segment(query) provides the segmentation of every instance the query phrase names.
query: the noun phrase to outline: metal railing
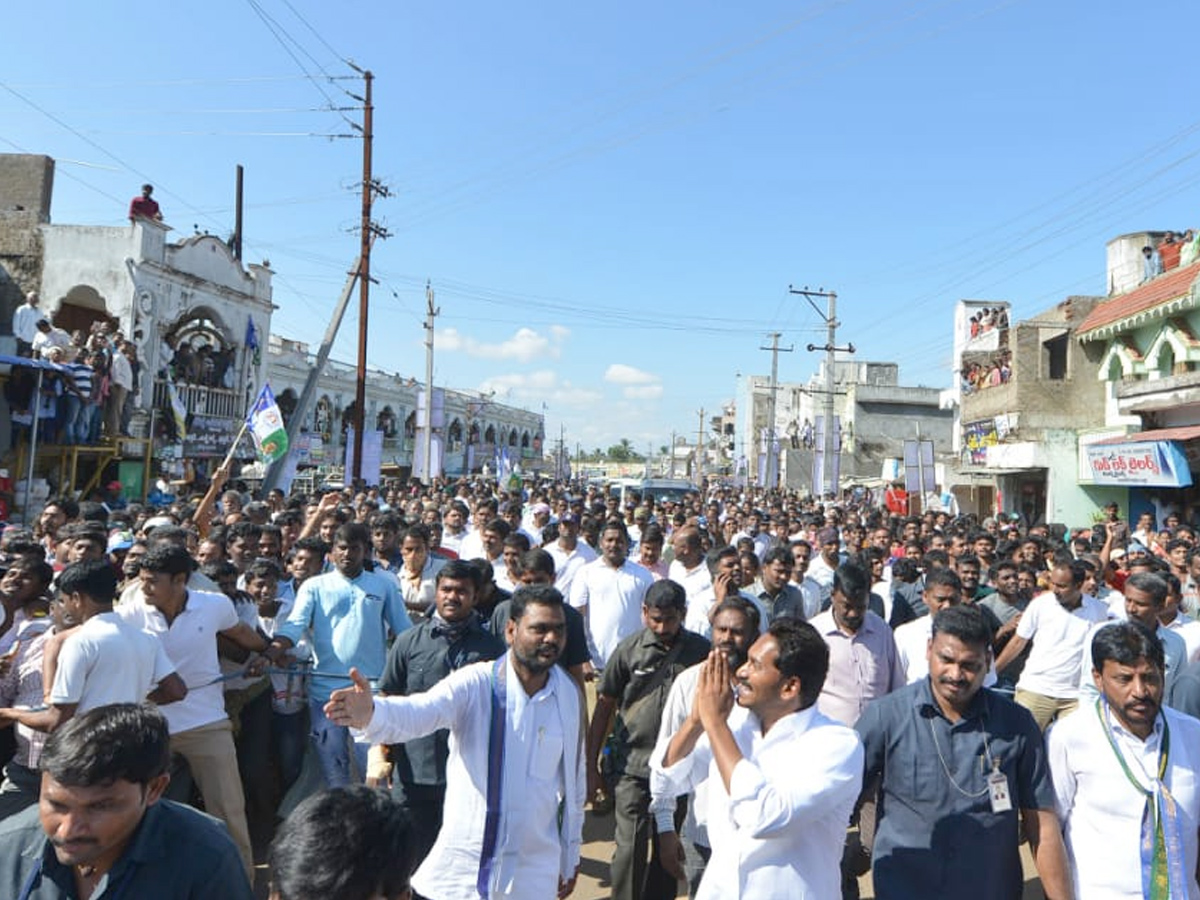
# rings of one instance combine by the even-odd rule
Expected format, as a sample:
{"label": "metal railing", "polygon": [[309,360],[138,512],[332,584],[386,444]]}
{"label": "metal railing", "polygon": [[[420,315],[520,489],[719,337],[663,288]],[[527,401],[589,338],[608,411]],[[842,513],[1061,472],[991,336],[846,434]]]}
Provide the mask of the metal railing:
{"label": "metal railing", "polygon": [[[190,414],[228,418],[240,418],[246,413],[233,390],[186,384],[177,383],[173,386]],[[154,403],[156,407],[170,406],[168,386],[164,379],[156,379],[154,383]]]}

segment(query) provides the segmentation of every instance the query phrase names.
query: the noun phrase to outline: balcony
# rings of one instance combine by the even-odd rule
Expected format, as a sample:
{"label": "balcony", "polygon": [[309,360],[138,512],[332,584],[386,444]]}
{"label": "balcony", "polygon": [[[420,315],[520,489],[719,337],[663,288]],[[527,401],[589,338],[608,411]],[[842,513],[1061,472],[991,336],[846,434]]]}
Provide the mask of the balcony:
{"label": "balcony", "polygon": [[[173,387],[190,414],[218,418],[230,418],[241,419],[246,413],[245,404],[233,390],[188,384],[176,383]],[[154,383],[154,406],[158,408],[171,407],[167,381],[157,378]]]}
{"label": "balcony", "polygon": [[1184,405],[1200,402],[1200,370],[1152,379],[1123,379],[1116,384],[1115,393],[1121,415],[1169,409]]}

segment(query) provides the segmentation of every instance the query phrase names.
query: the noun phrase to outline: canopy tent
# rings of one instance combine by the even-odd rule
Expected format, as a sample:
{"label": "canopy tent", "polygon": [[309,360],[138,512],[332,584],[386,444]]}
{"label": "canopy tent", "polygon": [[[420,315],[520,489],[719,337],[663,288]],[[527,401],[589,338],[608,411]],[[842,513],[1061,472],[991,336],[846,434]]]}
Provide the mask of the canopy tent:
{"label": "canopy tent", "polygon": [[32,418],[30,436],[30,452],[26,475],[25,508],[27,512],[31,499],[31,492],[36,456],[41,393],[46,370],[62,373],[68,372],[63,366],[45,361],[0,354],[0,365],[23,367],[37,369],[37,378],[34,396],[34,401],[31,405]]}

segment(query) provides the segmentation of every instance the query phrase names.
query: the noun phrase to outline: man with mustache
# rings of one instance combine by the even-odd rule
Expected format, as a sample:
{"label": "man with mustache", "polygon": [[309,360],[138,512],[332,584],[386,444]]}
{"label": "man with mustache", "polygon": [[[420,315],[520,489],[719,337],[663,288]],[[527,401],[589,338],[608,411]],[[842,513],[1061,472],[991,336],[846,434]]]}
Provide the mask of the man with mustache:
{"label": "man with mustache", "polygon": [[874,888],[879,899],[940,896],[1003,900],[1021,897],[1023,884],[1018,819],[1028,839],[1047,898],[1071,897],[1067,865],[1040,730],[1029,712],[1003,696],[981,688],[990,669],[992,630],[982,612],[974,606],[949,605],[932,614],[932,635],[927,644],[928,676],[871,703],[855,725],[865,747],[864,783],[880,782],[877,823],[872,856]]}
{"label": "man with mustache", "polygon": [[[708,657],[710,641],[682,627],[688,599],[683,586],[669,579],[654,582],[645,593],[642,608],[644,628],[621,641],[610,657],[602,675],[588,736],[589,796],[601,787],[600,755],[617,712],[620,716],[614,736],[618,780],[615,789],[616,826],[612,867],[613,900],[673,900],[677,889],[676,878],[659,860],[649,806],[651,799],[649,758],[657,737],[665,705],[674,677]],[[653,850],[647,863],[647,846]]]}
{"label": "man with mustache", "polygon": [[1200,818],[1200,785],[1194,776],[1200,759],[1200,722],[1163,704],[1165,662],[1162,644],[1151,630],[1133,620],[1100,628],[1091,641],[1093,677],[1100,696],[1054,726],[1047,736],[1048,754],[1058,813],[1062,819],[1076,898],[1197,898],[1200,894],[1197,878],[1197,822]]}
{"label": "man with mustache", "polygon": [[254,896],[237,849],[225,827],[214,818],[163,798],[169,777],[170,750],[167,723],[153,705],[117,704],[98,707],[76,716],[50,736],[40,760],[41,790],[40,804],[0,823],[0,896],[17,900],[65,900],[95,896],[132,898],[209,897],[248,900]]}
{"label": "man with mustache", "polygon": [[510,651],[494,662],[482,662],[460,668],[425,692],[405,697],[372,697],[370,684],[356,668],[351,670],[354,687],[333,691],[323,713],[336,725],[362,729],[362,738],[371,743],[399,744],[444,728],[451,732],[447,762],[444,824],[432,849],[411,880],[414,890],[429,900],[484,900],[565,897],[572,892],[579,865],[585,795],[584,720],[581,691],[556,662],[564,647],[566,626],[561,592],[547,585],[532,585],[514,593],[506,635]]}
{"label": "man with mustache", "polygon": [[[689,895],[694,898],[711,852],[707,828],[707,780],[701,777],[693,782],[683,827],[677,833],[675,819],[677,793],[655,768],[655,760],[661,761],[672,736],[690,720],[694,727],[699,721],[693,702],[703,662],[679,674],[672,685],[663,712],[656,745],[651,757],[650,794],[650,814],[654,816],[658,839],[658,857],[663,868],[677,879],[688,883]],[[745,662],[748,649],[759,633],[759,614],[754,606],[739,596],[733,595],[720,602],[712,613],[712,648],[725,654],[731,671],[736,671]],[[742,707],[735,705],[730,714],[731,721],[738,725],[747,713]]]}

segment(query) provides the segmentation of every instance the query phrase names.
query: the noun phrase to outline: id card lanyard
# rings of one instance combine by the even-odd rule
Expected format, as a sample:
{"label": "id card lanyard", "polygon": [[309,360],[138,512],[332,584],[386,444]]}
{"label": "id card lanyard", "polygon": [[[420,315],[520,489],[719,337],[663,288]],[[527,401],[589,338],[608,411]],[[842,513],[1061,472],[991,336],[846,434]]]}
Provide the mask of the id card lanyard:
{"label": "id card lanyard", "polygon": [[983,728],[982,735],[984,743],[984,755],[990,770],[984,787],[977,791],[970,791],[959,785],[946,761],[939,744],[932,716],[928,720],[932,738],[937,755],[949,783],[959,794],[973,800],[988,795],[993,814],[1012,811],[1012,801],[1006,776],[1000,769],[1000,759],[992,754],[986,729],[987,717],[982,717]]}

